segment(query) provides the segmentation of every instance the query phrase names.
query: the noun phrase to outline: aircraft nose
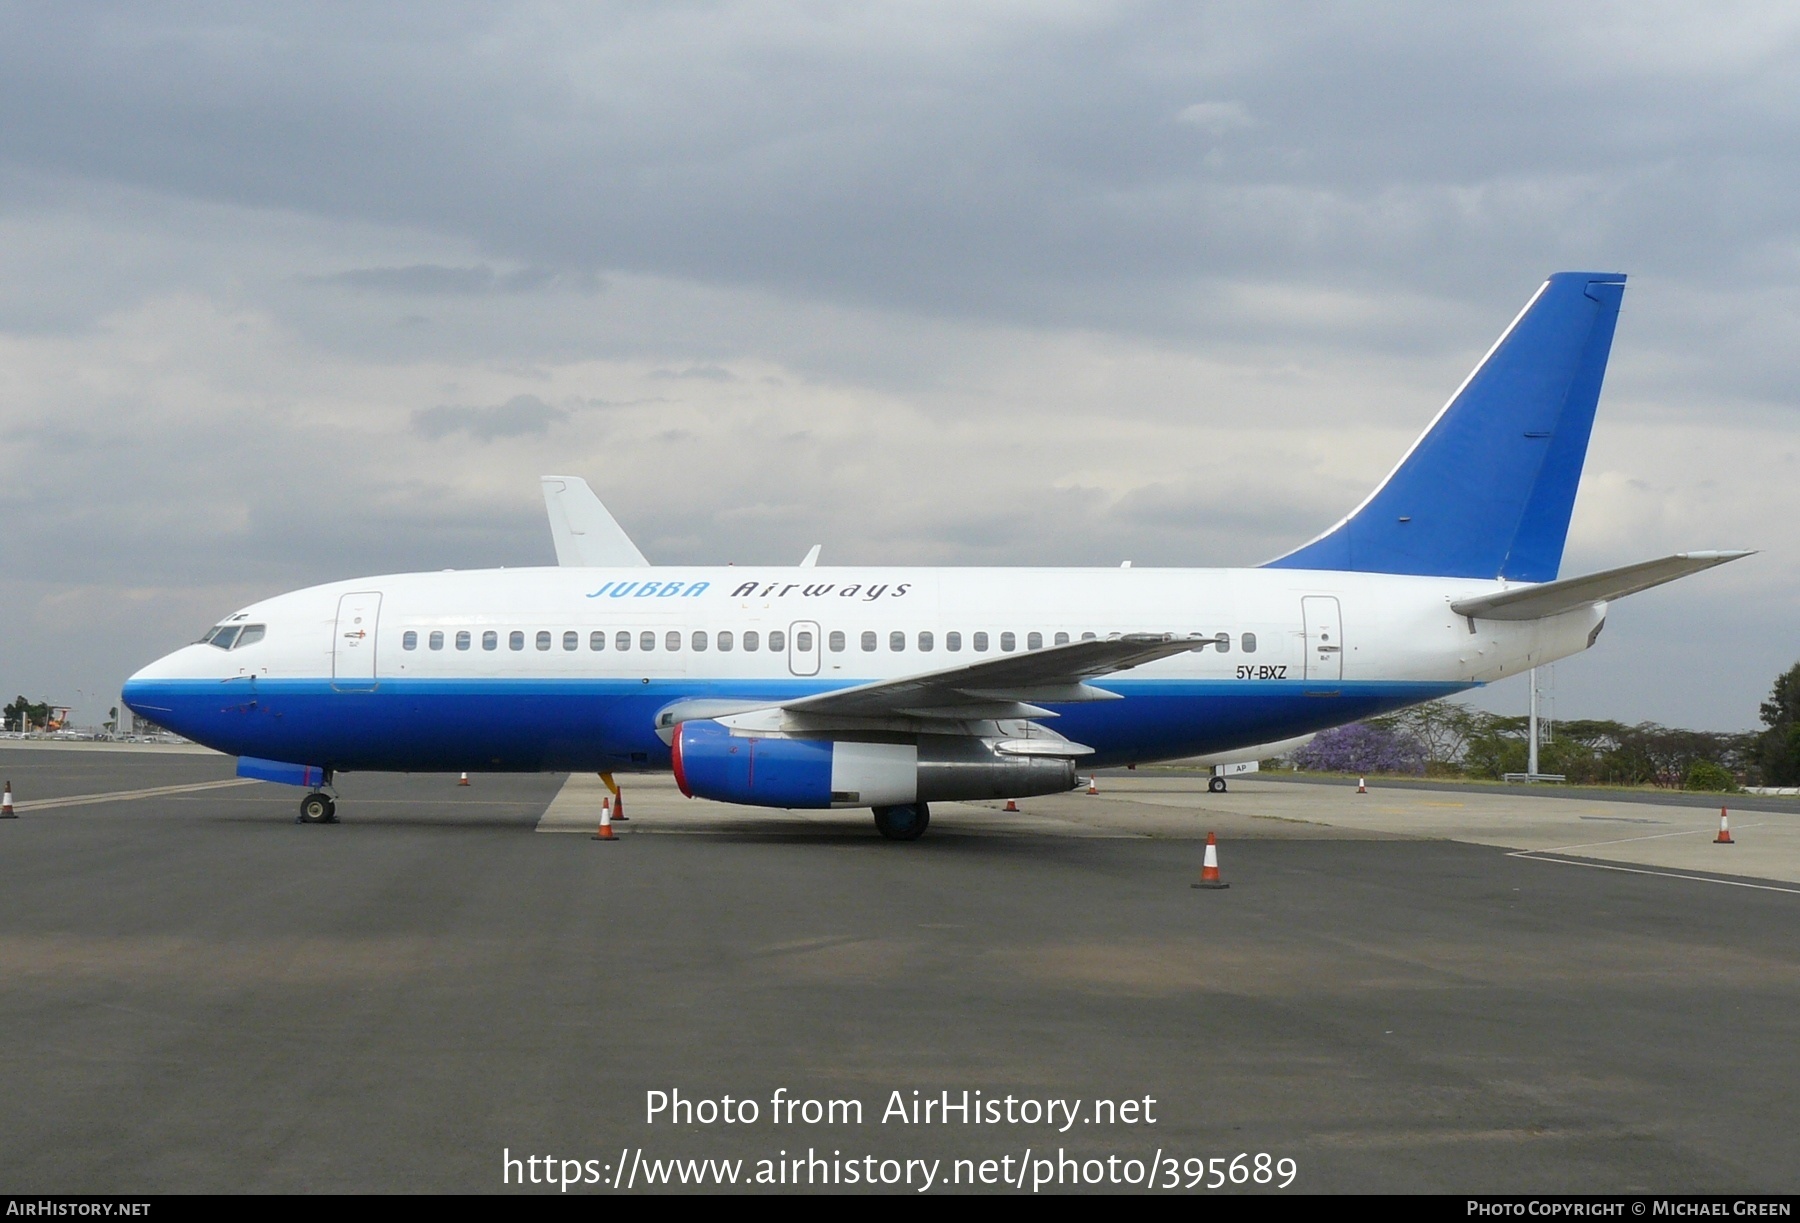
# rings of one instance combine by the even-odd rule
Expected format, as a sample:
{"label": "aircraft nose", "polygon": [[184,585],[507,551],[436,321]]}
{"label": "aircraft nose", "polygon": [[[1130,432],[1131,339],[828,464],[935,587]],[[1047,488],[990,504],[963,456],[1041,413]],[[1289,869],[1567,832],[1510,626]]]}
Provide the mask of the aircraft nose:
{"label": "aircraft nose", "polygon": [[175,661],[182,651],[177,651],[154,661],[140,669],[127,679],[121,689],[121,698],[128,708],[154,720],[157,713],[168,714],[171,710],[166,698],[166,684],[178,676],[179,670]]}

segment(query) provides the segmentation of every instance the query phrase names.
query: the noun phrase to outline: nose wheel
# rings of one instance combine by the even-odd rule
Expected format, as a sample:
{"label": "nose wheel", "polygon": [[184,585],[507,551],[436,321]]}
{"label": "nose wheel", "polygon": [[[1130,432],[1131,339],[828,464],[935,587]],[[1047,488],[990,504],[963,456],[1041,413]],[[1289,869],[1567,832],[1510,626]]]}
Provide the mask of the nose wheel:
{"label": "nose wheel", "polygon": [[299,815],[296,822],[306,824],[329,824],[338,823],[335,812],[335,801],[328,795],[318,790],[307,794],[301,801]]}
{"label": "nose wheel", "polygon": [[1208,789],[1210,793],[1223,793],[1227,791],[1227,785],[1224,777],[1215,776],[1209,780]]}

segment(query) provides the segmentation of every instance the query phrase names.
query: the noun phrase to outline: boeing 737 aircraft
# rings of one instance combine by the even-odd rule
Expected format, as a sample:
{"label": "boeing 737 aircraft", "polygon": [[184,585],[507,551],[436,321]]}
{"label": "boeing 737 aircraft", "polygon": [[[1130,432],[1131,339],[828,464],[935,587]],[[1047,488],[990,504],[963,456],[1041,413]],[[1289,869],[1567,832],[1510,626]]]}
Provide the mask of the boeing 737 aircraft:
{"label": "boeing 737 aircraft", "polygon": [[544,478],[559,567],[391,575],[328,583],[254,603],[133,676],[123,698],[140,715],[239,759],[240,775],[304,786],[303,821],[334,821],[331,778],[342,771],[672,771],[684,794],[767,808],[870,808],[882,836],[909,841],[926,831],[930,801],[1013,798],[1073,789],[1077,770],[1216,754],[1281,740],[1464,690],[1588,649],[1599,636],[1612,600],[1748,554],[1696,551],[1562,580],[1560,562],[1626,278],[1617,274],[1558,273],[1545,282],[1380,486],[1338,524],[1290,553],[1251,569],[819,567],[817,548],[795,569],[650,565],[579,479]]}

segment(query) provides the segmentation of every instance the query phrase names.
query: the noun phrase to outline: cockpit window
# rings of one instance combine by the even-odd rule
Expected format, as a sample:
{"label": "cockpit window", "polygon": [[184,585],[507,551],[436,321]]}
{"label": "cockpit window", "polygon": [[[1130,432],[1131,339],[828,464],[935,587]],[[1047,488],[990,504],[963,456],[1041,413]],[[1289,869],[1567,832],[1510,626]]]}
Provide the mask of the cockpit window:
{"label": "cockpit window", "polygon": [[220,650],[230,650],[242,627],[234,624],[224,626],[217,630],[207,642]]}
{"label": "cockpit window", "polygon": [[234,648],[240,648],[262,640],[265,636],[267,626],[260,624],[250,624],[244,626],[236,641]]}

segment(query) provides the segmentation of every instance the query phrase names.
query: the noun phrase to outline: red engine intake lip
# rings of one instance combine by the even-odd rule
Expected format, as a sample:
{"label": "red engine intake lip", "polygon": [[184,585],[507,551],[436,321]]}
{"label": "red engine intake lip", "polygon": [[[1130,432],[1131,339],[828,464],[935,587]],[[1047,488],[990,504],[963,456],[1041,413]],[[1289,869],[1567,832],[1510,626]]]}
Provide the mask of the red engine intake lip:
{"label": "red engine intake lip", "polygon": [[677,724],[671,743],[671,759],[673,775],[682,794],[691,799],[693,795],[686,779],[682,755],[682,737],[686,727],[686,722]]}

